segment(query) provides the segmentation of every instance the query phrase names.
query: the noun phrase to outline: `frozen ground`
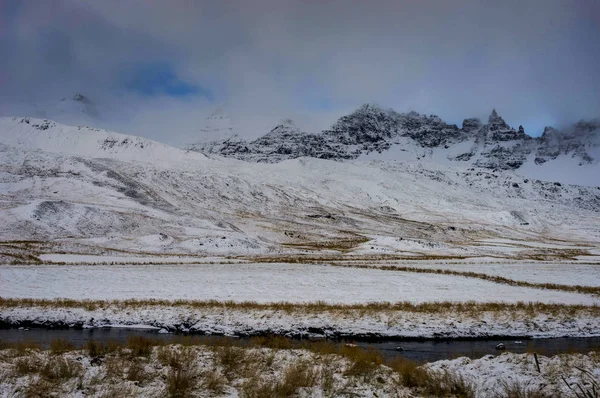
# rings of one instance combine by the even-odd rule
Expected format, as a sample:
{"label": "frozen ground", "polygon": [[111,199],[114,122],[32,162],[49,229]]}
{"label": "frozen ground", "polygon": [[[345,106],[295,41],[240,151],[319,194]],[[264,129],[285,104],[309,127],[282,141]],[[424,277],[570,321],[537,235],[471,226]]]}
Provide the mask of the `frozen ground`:
{"label": "frozen ground", "polygon": [[[472,272],[503,277],[514,280],[536,283],[549,283],[567,285],[600,286],[600,264],[560,263],[489,263],[484,262],[478,263],[471,263],[449,264],[425,262],[405,262],[400,265],[417,268],[436,269],[444,269],[462,272]],[[385,263],[389,265],[397,265],[397,263]]]}
{"label": "frozen ground", "polygon": [[[473,386],[476,397],[511,396],[572,397],[595,397],[598,391],[597,387],[600,380],[600,355],[596,352],[587,355],[579,354],[567,354],[550,357],[538,356],[540,371],[538,372],[533,354],[516,354],[506,353],[499,356],[488,355],[480,359],[472,360],[465,357],[452,360],[439,361],[426,365],[430,371],[443,373],[448,372],[457,375]],[[507,395],[507,387],[518,387],[522,391],[520,395]],[[541,394],[535,396],[536,391]]]}
{"label": "frozen ground", "polygon": [[470,278],[455,276],[335,267],[323,265],[295,264],[214,264],[204,265],[54,266],[49,265],[29,266],[0,266],[0,289],[2,297],[27,298],[64,298],[101,300],[124,299],[167,299],[274,302],[312,302],[320,300],[330,303],[355,303],[407,301],[417,303],[434,301],[527,302],[537,302],[571,304],[600,304],[600,298],[576,293],[511,286]]}
{"label": "frozen ground", "polygon": [[[136,354],[128,348],[115,349],[103,355],[91,355],[86,351],[51,352],[34,349],[0,349],[0,397],[30,396],[93,397],[163,397],[174,390],[187,397],[294,396],[316,398],[341,396],[414,398],[435,396],[481,398],[504,397],[559,397],[563,398],[594,397],[600,374],[600,355],[596,352],[537,357],[540,367],[538,372],[533,354],[518,354],[506,353],[496,356],[490,355],[474,360],[465,357],[429,363],[419,369],[404,362],[372,363],[373,358],[347,348],[335,353],[318,351],[317,346],[306,349],[281,349],[167,345]],[[174,384],[173,379],[177,370],[189,383]]]}

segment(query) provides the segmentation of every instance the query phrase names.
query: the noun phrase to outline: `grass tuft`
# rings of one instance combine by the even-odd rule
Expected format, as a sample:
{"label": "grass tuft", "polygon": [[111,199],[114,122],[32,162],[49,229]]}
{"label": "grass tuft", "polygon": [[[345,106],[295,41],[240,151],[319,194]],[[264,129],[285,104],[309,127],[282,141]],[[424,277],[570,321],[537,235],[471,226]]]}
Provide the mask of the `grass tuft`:
{"label": "grass tuft", "polygon": [[74,348],[73,344],[69,341],[65,339],[55,339],[50,342],[50,349],[51,353],[55,355],[59,355],[69,351],[72,351]]}

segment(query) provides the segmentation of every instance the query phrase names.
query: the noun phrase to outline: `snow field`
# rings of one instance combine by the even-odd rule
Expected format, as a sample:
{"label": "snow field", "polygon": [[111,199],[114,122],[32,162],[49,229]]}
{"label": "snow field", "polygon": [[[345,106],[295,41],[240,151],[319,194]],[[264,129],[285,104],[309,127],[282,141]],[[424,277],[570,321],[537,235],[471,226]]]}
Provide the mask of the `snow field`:
{"label": "snow field", "polygon": [[572,304],[600,304],[600,298],[576,293],[511,286],[465,277],[380,270],[333,267],[324,265],[294,264],[220,264],[195,265],[58,266],[47,265],[29,266],[0,266],[0,291],[3,298],[39,298],[48,299],[59,298],[101,300],[140,299],[244,301],[254,301],[262,303],[283,301],[303,303],[318,301],[343,304],[377,302],[395,302],[406,301],[416,303],[436,301],[519,302],[534,302]]}

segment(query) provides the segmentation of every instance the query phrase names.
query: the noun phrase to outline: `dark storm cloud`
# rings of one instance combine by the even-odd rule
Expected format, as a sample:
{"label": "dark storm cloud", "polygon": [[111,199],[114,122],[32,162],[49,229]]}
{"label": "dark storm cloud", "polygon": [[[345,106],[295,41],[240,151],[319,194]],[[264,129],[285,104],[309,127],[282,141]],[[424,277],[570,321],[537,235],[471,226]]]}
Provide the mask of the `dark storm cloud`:
{"label": "dark storm cloud", "polygon": [[[188,132],[197,129],[198,117],[216,103],[226,103],[253,135],[285,116],[295,117],[308,128],[324,128],[336,117],[364,102],[375,102],[401,111],[412,110],[437,114],[455,124],[470,116],[485,117],[494,106],[511,124],[524,124],[531,134],[539,133],[544,125],[600,116],[600,6],[596,0],[562,1],[358,1],[341,0],[307,1],[228,0],[223,2],[138,0],[85,0],[27,1],[1,0],[0,41],[0,103],[49,100],[74,92],[84,92],[99,102],[114,104],[132,114],[125,128],[177,143],[192,139]],[[161,65],[171,73],[173,81],[197,88],[183,97],[166,90],[135,91],[122,78],[138,71],[141,65]],[[179,133],[163,135],[166,128]]]}

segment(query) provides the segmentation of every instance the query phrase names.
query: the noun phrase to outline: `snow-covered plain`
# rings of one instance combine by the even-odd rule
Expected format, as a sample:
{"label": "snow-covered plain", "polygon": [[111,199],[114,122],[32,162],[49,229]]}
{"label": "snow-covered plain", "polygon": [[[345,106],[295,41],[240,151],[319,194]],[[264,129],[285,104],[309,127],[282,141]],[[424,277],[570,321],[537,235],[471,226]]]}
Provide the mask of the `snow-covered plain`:
{"label": "snow-covered plain", "polygon": [[45,299],[62,298],[99,300],[132,299],[201,300],[275,302],[305,302],[324,301],[330,303],[408,302],[420,303],[433,301],[524,302],[537,302],[571,304],[600,304],[600,299],[585,294],[511,286],[470,278],[456,276],[348,268],[303,264],[214,264],[204,265],[54,266],[47,265],[33,266],[0,266],[0,289],[3,297],[20,298],[41,298]]}
{"label": "snow-covered plain", "polygon": [[[582,263],[547,263],[543,262],[499,263],[482,262],[478,263],[469,263],[451,264],[424,262],[405,262],[398,266],[405,266],[417,268],[434,269],[441,269],[462,272],[471,272],[502,277],[518,281],[522,281],[534,283],[548,283],[566,285],[592,286],[596,287],[600,286],[600,264]],[[394,263],[386,263],[386,265],[398,265]]]}

